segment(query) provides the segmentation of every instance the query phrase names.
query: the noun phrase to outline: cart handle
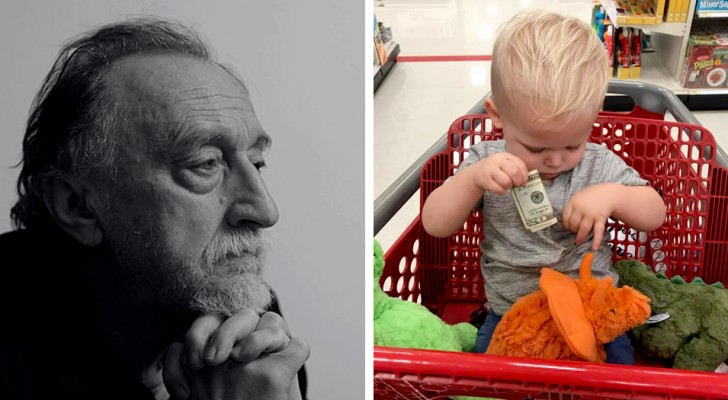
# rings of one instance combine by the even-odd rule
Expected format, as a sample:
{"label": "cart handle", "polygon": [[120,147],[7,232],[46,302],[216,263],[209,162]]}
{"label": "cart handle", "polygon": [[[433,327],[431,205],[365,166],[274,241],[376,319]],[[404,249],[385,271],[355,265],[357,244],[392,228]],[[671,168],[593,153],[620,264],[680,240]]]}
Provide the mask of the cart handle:
{"label": "cart handle", "polygon": [[[439,139],[382,193],[374,202],[374,234],[375,236],[399,210],[416,192],[419,188],[419,180],[421,171],[426,162],[433,156],[445,150],[447,146],[447,132]],[[668,110],[678,122],[701,125],[695,117],[673,92],[659,86],[642,82],[609,80],[608,93],[629,95],[634,101],[636,106],[648,111],[662,115]],[[472,107],[466,114],[484,114],[484,101],[492,95],[489,91],[485,96]],[[716,160],[723,167],[728,167],[728,155],[717,145]]]}

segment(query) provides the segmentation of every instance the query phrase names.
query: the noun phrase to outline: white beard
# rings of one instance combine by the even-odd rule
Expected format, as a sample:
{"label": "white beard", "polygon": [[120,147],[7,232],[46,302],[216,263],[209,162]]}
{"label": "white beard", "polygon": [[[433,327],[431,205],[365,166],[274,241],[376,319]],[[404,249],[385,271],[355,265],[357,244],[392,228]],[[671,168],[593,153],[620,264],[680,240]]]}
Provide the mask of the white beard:
{"label": "white beard", "polygon": [[[193,263],[181,260],[158,244],[157,234],[149,232],[147,238],[136,235],[124,235],[121,241],[107,235],[108,245],[113,250],[118,263],[123,267],[128,286],[131,290],[133,301],[153,308],[162,313],[201,313],[231,316],[241,309],[246,308],[262,313],[268,308],[272,300],[270,288],[262,276],[268,245],[266,231],[251,232],[237,231],[214,239],[203,252],[202,260]],[[228,265],[226,271],[216,271],[215,265],[239,256],[240,263],[232,266]],[[127,249],[142,249],[146,251],[131,251]]]}
{"label": "white beard", "polygon": [[271,303],[272,297],[269,286],[260,275],[248,273],[227,277],[210,276],[205,279],[196,290],[190,302],[191,309],[207,314],[222,314],[230,317],[242,308],[248,308],[260,314],[264,312]]}

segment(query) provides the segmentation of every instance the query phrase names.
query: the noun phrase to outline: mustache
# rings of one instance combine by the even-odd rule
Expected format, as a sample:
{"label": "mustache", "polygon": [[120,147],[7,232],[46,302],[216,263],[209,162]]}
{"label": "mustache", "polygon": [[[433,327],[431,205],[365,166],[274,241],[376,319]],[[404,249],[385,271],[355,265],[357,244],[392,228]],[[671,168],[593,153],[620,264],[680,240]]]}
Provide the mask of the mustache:
{"label": "mustache", "polygon": [[252,255],[262,263],[263,257],[269,246],[269,238],[266,230],[259,228],[248,228],[234,231],[216,236],[205,249],[202,254],[202,258],[204,265],[210,268],[216,263],[227,259],[239,257],[246,255]]}

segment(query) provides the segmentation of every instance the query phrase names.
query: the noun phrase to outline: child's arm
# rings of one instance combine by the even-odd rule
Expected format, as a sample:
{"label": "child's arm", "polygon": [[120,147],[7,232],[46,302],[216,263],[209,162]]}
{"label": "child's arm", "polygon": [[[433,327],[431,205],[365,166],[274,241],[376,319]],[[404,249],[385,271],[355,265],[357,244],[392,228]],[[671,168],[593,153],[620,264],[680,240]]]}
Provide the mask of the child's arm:
{"label": "child's arm", "polygon": [[591,186],[577,193],[567,202],[562,215],[562,222],[565,228],[577,233],[576,241],[581,244],[586,238],[590,231],[594,231],[593,246],[594,250],[598,249],[603,237],[607,218],[612,217],[620,220],[639,231],[648,232],[657,228],[664,222],[666,209],[664,202],[657,192],[651,186],[626,186],[613,183],[605,183]]}
{"label": "child's arm", "polygon": [[421,217],[423,226],[428,234],[437,237],[446,237],[461,228],[475,206],[486,191],[504,195],[511,187],[525,184],[528,179],[528,171],[525,164],[521,159],[508,153],[498,153],[479,161],[464,169],[450,180],[432,192],[427,199],[423,208]]}

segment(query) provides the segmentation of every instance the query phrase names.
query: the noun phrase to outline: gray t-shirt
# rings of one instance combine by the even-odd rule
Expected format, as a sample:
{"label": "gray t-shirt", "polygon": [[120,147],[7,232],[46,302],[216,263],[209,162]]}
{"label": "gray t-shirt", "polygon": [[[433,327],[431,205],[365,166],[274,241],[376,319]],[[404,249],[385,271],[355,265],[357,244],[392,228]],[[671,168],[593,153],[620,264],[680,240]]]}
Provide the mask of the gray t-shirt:
{"label": "gray t-shirt", "polygon": [[[486,192],[482,200],[483,220],[483,239],[480,245],[482,251],[481,270],[485,280],[485,288],[490,308],[500,316],[507,311],[517,299],[538,289],[538,283],[541,268],[547,266],[578,279],[580,262],[585,252],[591,251],[592,232],[584,243],[577,246],[574,233],[565,229],[562,224],[562,213],[569,197],[591,185],[610,182],[628,186],[642,186],[650,184],[615,154],[604,146],[588,143],[582,160],[573,170],[559,175],[550,185],[545,183],[546,193],[554,210],[558,223],[533,234],[524,227],[511,194],[502,195]],[[501,140],[480,142],[469,149],[469,153],[458,169],[457,173],[469,166],[493,154],[505,151],[505,142]],[[618,278],[612,267],[611,252],[607,244],[606,232],[602,245],[594,254],[592,273],[597,278],[612,276],[616,285]]]}

